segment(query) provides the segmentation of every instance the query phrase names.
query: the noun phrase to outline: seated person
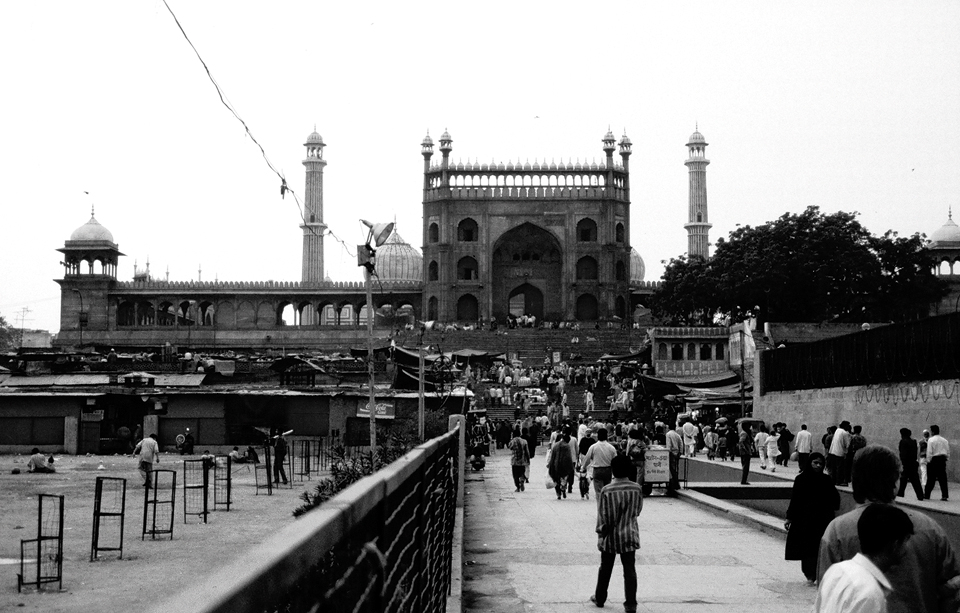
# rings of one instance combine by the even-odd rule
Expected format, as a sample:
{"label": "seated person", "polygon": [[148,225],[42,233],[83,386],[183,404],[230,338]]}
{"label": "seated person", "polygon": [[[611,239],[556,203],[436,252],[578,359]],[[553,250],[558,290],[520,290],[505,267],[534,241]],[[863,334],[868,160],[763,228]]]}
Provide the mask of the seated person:
{"label": "seated person", "polygon": [[215,455],[208,450],[204,450],[204,453],[202,454],[200,459],[203,461],[203,465],[205,469],[211,469],[215,464]]}
{"label": "seated person", "polygon": [[240,456],[239,449],[236,445],[229,453],[228,455],[231,459],[232,463],[242,463],[246,462],[245,456]]}
{"label": "seated person", "polygon": [[53,459],[52,454],[48,459],[40,452],[38,448],[33,448],[31,451],[31,456],[27,466],[27,471],[37,473],[53,473],[56,471],[53,467]]}

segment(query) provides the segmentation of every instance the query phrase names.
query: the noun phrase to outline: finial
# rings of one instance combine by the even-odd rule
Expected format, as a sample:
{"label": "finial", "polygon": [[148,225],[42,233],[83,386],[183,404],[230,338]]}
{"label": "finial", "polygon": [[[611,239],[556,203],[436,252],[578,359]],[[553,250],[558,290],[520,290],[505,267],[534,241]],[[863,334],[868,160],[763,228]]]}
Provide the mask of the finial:
{"label": "finial", "polygon": [[314,132],[318,131],[317,130],[317,126],[315,122],[314,127]]}
{"label": "finial", "polygon": [[695,121],[695,131],[698,131],[698,121]]}
{"label": "finial", "polygon": [[948,205],[948,219],[952,220],[952,204],[950,205]]}
{"label": "finial", "polygon": [[91,218],[94,218],[94,214],[95,208],[94,204],[91,204]]}

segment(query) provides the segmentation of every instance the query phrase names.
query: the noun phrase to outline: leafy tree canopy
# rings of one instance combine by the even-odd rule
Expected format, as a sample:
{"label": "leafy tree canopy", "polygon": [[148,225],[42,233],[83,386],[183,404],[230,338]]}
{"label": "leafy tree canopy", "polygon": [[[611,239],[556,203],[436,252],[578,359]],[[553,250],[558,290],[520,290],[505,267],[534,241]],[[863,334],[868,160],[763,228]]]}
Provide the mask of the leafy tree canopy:
{"label": "leafy tree canopy", "polygon": [[671,325],[710,325],[725,317],[736,322],[754,316],[760,322],[840,322],[901,321],[926,316],[932,304],[947,294],[946,284],[933,274],[934,262],[919,233],[905,239],[890,230],[880,237],[870,234],[856,219],[857,213],[838,212],[827,216],[813,205],[800,214],[785,214],[776,220],[756,227],[743,226],[717,241],[714,256],[707,260],[697,257],[672,259],[665,270],[661,287],[653,294],[650,305],[655,317]]}
{"label": "leafy tree canopy", "polygon": [[0,317],[0,354],[11,350],[14,346],[16,336],[15,336],[13,327],[9,324],[1,314]]}

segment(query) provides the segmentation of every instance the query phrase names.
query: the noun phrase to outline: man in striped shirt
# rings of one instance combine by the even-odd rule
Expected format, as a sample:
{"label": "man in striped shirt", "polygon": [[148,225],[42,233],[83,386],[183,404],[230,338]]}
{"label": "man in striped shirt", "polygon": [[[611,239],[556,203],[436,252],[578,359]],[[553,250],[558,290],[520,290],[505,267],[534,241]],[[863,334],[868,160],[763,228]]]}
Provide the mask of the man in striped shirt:
{"label": "man in striped shirt", "polygon": [[638,518],[643,506],[642,487],[630,480],[631,461],[625,456],[616,456],[611,463],[613,481],[600,492],[596,530],[601,559],[596,589],[590,600],[598,607],[604,606],[615,560],[619,553],[623,568],[625,595],[624,605],[626,613],[637,613],[637,576],[635,564],[635,553],[640,548]]}

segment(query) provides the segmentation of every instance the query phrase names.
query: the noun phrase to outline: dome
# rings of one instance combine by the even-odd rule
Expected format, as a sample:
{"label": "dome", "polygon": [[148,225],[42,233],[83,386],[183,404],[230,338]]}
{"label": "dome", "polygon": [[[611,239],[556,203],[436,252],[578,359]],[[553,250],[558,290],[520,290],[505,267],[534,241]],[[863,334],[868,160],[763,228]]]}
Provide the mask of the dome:
{"label": "dome", "polygon": [[707,144],[703,135],[696,129],[695,132],[690,136],[687,144],[689,145],[698,144],[702,144],[706,145]]}
{"label": "dome", "polygon": [[448,131],[446,129],[441,136],[440,139],[441,142],[452,142],[452,138]]}
{"label": "dome", "polygon": [[113,243],[114,239],[112,233],[98,222],[91,213],[91,219],[85,224],[74,231],[70,237],[69,241],[104,241]]}
{"label": "dome", "polygon": [[633,248],[631,248],[630,259],[630,281],[639,283],[644,281],[645,273],[645,265],[643,260],[639,253]]}
{"label": "dome", "polygon": [[421,146],[433,146],[434,142],[430,136],[428,132],[421,144],[423,145]]}
{"label": "dome", "polygon": [[395,230],[383,245],[377,249],[376,258],[376,272],[381,282],[422,282],[423,257],[420,253],[401,238]]}
{"label": "dome", "polygon": [[625,132],[623,136],[621,139],[619,144],[623,147],[624,146],[631,146],[632,142]]}
{"label": "dome", "polygon": [[951,243],[960,243],[960,227],[952,219],[952,214],[948,219],[946,223],[933,233],[930,238],[931,247],[936,248],[938,244]]}
{"label": "dome", "polygon": [[321,146],[325,146],[321,136],[315,129],[308,137],[305,145],[318,144]]}

